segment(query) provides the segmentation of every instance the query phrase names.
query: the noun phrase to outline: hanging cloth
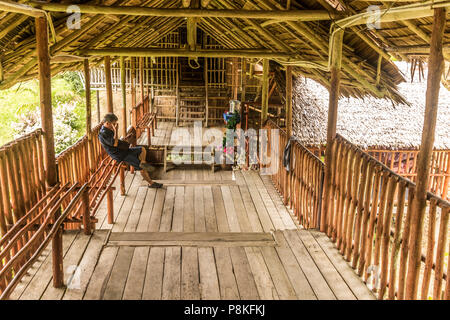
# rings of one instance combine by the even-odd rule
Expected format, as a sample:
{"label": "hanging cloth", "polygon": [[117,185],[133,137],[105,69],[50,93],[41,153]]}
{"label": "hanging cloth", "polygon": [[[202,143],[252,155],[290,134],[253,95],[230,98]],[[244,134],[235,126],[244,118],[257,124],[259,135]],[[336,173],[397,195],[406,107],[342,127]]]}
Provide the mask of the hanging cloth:
{"label": "hanging cloth", "polygon": [[290,165],[291,149],[291,140],[295,139],[291,136],[286,145],[284,150],[283,161],[283,166],[284,166],[286,171],[288,172],[291,171]]}

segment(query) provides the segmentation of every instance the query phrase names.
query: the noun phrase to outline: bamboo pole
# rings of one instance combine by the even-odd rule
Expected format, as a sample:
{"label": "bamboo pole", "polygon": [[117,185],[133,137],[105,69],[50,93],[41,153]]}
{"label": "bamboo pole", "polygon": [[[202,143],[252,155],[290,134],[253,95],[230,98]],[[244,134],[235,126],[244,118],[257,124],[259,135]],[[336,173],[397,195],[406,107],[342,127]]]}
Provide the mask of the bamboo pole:
{"label": "bamboo pole", "polygon": [[340,30],[336,35],[332,44],[331,71],[331,76],[329,94],[328,126],[327,129],[327,141],[325,157],[324,195],[322,214],[320,226],[320,230],[324,232],[327,230],[327,218],[329,205],[328,200],[330,198],[331,186],[331,166],[333,155],[331,152],[332,142],[336,136],[336,129],[338,110],[338,105],[340,85],[340,74],[342,55],[342,47],[344,31]]}
{"label": "bamboo pole", "polygon": [[292,67],[287,65],[286,70],[286,122],[286,127],[288,139],[292,134]]}
{"label": "bamboo pole", "polygon": [[91,97],[90,74],[89,63],[88,59],[84,59],[84,64],[83,62],[84,70],[85,81],[86,115],[86,135],[88,138],[88,146],[89,168],[92,174],[95,164],[94,163],[94,156],[92,142],[92,134],[91,129],[92,125],[91,112]]}
{"label": "bamboo pole", "polygon": [[105,56],[104,60],[105,74],[106,97],[107,99],[107,112],[109,113],[113,113],[113,97],[112,88],[111,69],[111,65],[110,56]]}
{"label": "bamboo pole", "polygon": [[51,85],[50,62],[48,46],[47,19],[43,18],[35,18],[36,30],[36,42],[39,74],[40,96],[40,103],[42,127],[44,135],[43,143],[44,155],[44,160],[46,175],[46,184],[48,188],[56,184],[57,180],[57,174],[54,144],[53,122],[52,113],[51,90]]}
{"label": "bamboo pole", "polygon": [[[145,105],[144,107],[145,101],[144,80],[144,58],[142,57],[140,57],[139,62],[139,75],[140,89],[141,101],[143,110],[145,111]],[[136,119],[134,119],[134,123],[136,126]]]}
{"label": "bamboo pole", "polygon": [[263,71],[262,88],[261,109],[261,128],[265,123],[267,119],[268,111],[268,98],[269,76],[269,60],[267,59],[263,59]]}
{"label": "bamboo pole", "polygon": [[[328,20],[338,18],[340,15],[332,14],[325,10],[278,10],[256,11],[251,10],[203,9],[181,8],[154,8],[135,6],[108,6],[96,5],[78,4],[80,13],[93,14],[119,15],[138,16],[182,17],[183,18],[235,18],[258,19],[274,19],[284,21],[313,21]],[[41,3],[33,2],[29,4],[37,8],[52,12],[61,12],[66,13],[68,5],[55,3]]]}
{"label": "bamboo pole", "polygon": [[442,47],[446,20],[445,9],[439,8],[435,10],[430,48],[430,54],[428,64],[428,73],[425,114],[421,145],[417,162],[417,177],[416,194],[414,199],[411,220],[410,249],[410,258],[408,262],[408,270],[406,288],[406,299],[414,300],[417,296],[417,291],[418,285],[421,254],[421,246],[424,218],[427,199],[428,182],[430,167],[430,161],[434,142],[438,103],[441,76],[444,68],[444,63]]}
{"label": "bamboo pole", "polygon": [[[197,49],[196,51],[192,51],[184,49],[162,48],[114,47],[107,47],[99,49],[83,49],[79,51],[79,55],[102,56],[122,56],[126,57],[130,56],[141,57],[189,57],[194,58],[198,57],[221,58],[234,57],[259,58],[276,59],[274,58],[283,59],[296,58],[296,54],[288,52],[275,52],[270,50],[236,49]],[[316,63],[323,65],[324,61],[316,61]],[[295,61],[299,63],[304,62],[312,63],[311,61]]]}
{"label": "bamboo pole", "polygon": [[[122,98],[122,137],[125,138],[127,134],[126,106],[126,86],[125,79],[126,81],[125,58],[121,56],[120,61],[121,84]],[[120,182],[121,194],[125,196],[125,177],[124,166],[121,166],[120,171]]]}

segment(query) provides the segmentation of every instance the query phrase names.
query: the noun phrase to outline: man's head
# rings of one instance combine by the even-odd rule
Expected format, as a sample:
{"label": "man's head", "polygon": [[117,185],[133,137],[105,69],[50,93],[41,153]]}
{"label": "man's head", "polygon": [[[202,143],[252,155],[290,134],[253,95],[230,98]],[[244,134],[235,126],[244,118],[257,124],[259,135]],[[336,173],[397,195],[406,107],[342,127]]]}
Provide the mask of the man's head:
{"label": "man's head", "polygon": [[118,120],[118,117],[113,113],[109,113],[105,115],[103,119],[103,123],[107,126],[115,126]]}

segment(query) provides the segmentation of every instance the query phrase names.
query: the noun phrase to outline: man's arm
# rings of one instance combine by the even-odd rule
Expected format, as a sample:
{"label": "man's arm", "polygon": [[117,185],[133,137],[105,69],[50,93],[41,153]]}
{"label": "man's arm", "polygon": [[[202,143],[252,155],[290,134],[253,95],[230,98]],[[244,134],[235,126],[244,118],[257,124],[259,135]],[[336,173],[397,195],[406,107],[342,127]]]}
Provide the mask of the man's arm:
{"label": "man's arm", "polygon": [[113,128],[114,135],[113,140],[114,138],[113,143],[114,141],[113,146],[116,147],[118,146],[118,142],[119,138],[118,140],[117,126],[113,126],[114,130]]}

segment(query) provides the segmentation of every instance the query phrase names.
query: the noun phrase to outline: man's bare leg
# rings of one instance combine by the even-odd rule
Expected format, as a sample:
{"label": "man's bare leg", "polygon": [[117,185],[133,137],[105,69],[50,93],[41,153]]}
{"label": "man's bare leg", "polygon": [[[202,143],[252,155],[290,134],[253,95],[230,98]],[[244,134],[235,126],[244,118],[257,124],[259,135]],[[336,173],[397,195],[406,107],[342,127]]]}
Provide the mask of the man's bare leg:
{"label": "man's bare leg", "polygon": [[150,184],[150,185],[153,184],[153,180],[150,177],[149,173],[145,170],[142,170],[140,171],[142,176],[144,180]]}
{"label": "man's bare leg", "polygon": [[153,181],[150,177],[149,173],[145,170],[141,170],[141,174],[144,180],[149,183],[149,187],[154,188],[161,188],[163,185],[159,183]]}

